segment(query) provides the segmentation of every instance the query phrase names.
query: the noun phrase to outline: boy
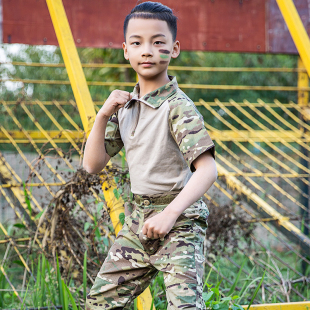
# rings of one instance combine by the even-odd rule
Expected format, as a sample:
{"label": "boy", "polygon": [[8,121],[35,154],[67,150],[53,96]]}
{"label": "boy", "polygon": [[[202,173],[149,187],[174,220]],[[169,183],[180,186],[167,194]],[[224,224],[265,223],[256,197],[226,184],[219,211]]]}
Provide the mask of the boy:
{"label": "boy", "polygon": [[202,298],[204,253],[203,247],[209,211],[201,198],[218,177],[214,157],[214,145],[204,126],[203,120],[193,103],[179,88],[175,77],[168,76],[167,69],[171,58],[176,58],[180,52],[180,43],[176,40],[177,26],[177,19],[170,8],[155,2],[145,2],[136,6],[126,18],[124,24],[124,55],[138,75],[139,81],[131,94],[125,91],[114,90],[98,113],[92,130],[85,147],[83,166],[90,173],[101,172],[111,157],[118,153],[124,145],[128,164],[134,201],[132,210],[125,209],[125,223],[111,248],[95,280],[86,301],[86,309],[119,309],[128,308],[132,300],[144,291],[159,271],[164,273],[168,309],[206,309]]}

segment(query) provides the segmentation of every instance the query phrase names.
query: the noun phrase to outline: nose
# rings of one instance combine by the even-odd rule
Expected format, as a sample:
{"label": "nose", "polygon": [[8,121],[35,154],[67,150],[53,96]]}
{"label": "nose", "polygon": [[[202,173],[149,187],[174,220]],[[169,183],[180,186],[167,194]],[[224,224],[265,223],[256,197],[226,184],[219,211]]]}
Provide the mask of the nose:
{"label": "nose", "polygon": [[153,56],[152,48],[151,44],[145,44],[144,47],[142,54],[142,56],[147,57]]}

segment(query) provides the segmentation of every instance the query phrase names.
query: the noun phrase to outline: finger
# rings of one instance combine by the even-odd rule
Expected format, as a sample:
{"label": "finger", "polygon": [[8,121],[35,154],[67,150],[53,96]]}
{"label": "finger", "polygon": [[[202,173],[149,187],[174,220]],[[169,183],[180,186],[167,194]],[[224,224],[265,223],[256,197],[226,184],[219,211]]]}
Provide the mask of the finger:
{"label": "finger", "polygon": [[123,91],[119,90],[118,95],[119,95],[127,99],[130,99],[131,98],[131,94],[129,92],[125,91]]}
{"label": "finger", "polygon": [[147,237],[151,239],[154,237],[154,232],[150,229],[148,229],[147,233]]}
{"label": "finger", "polygon": [[118,96],[117,94],[117,99],[125,100],[126,102],[129,101],[130,97],[127,93],[127,95],[125,94],[119,94]]}
{"label": "finger", "polygon": [[123,98],[118,98],[115,100],[115,104],[117,105],[124,106],[127,102],[128,101]]}
{"label": "finger", "polygon": [[160,238],[159,237],[159,234],[154,232],[153,234],[153,238],[156,239]]}
{"label": "finger", "polygon": [[125,94],[123,95],[129,96],[130,94],[130,92],[121,90],[119,90],[120,95],[121,94]]}
{"label": "finger", "polygon": [[142,229],[142,233],[145,235],[147,235],[147,227],[144,225]]}

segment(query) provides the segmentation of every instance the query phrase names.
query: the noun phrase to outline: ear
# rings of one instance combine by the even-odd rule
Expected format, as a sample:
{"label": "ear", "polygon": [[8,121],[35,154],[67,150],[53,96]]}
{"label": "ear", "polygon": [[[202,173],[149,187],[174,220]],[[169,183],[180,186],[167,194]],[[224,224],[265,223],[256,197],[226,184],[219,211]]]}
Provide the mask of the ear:
{"label": "ear", "polygon": [[180,52],[180,43],[177,39],[174,43],[172,52],[171,57],[173,58],[177,58],[179,56]]}
{"label": "ear", "polygon": [[127,60],[129,60],[128,52],[126,42],[123,42],[122,45],[124,52],[124,58]]}

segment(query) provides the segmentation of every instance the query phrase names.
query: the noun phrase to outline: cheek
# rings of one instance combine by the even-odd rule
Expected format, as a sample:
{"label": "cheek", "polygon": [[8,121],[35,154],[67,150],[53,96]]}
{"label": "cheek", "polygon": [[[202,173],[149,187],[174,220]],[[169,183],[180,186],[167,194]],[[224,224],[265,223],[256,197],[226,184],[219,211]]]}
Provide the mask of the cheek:
{"label": "cheek", "polygon": [[133,50],[131,49],[127,51],[127,56],[131,62],[132,60],[134,63],[137,59],[137,54],[138,54],[136,50]]}

